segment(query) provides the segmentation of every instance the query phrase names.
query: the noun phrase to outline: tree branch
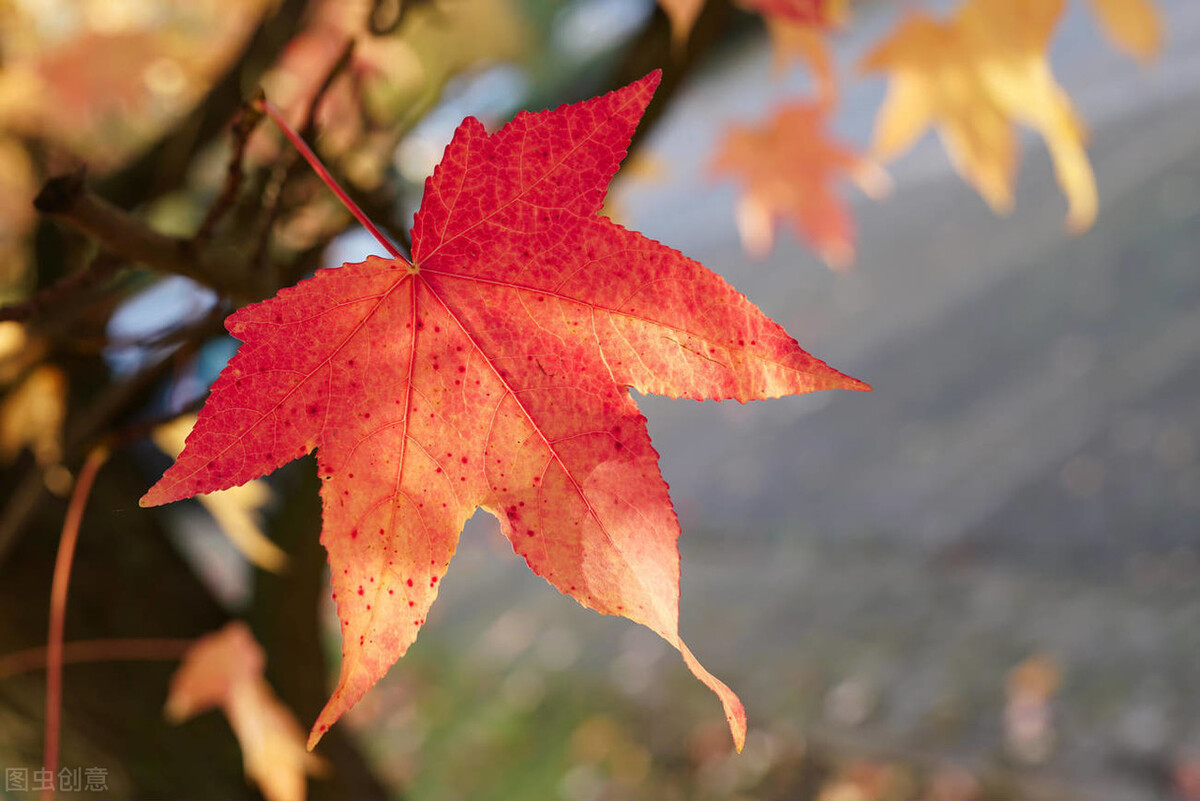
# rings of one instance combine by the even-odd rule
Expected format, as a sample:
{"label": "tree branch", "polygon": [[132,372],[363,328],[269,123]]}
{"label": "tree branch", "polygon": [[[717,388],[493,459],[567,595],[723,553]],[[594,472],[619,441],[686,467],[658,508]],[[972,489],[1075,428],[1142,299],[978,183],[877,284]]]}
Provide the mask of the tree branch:
{"label": "tree branch", "polygon": [[128,260],[165,273],[185,276],[225,294],[237,294],[244,283],[233,270],[241,265],[235,260],[219,258],[210,248],[194,249],[190,241],[162,234],[87,189],[85,182],[85,174],[83,170],[49,179],[33,202],[37,210],[92,237],[104,248]]}
{"label": "tree branch", "polygon": [[68,275],[57,282],[39,291],[27,300],[0,308],[0,321],[14,321],[23,322],[41,316],[52,307],[61,306],[77,294],[102,283],[115,274],[124,261],[107,251],[102,251],[92,259],[87,268]]}
{"label": "tree branch", "polygon": [[258,104],[261,98],[261,89],[255,100],[244,104],[240,109],[231,126],[231,133],[233,144],[224,184],[220,193],[212,203],[191,241],[191,248],[195,251],[202,250],[211,240],[217,225],[233,206],[236,200],[244,178],[243,161],[246,147],[251,134],[264,116]]}

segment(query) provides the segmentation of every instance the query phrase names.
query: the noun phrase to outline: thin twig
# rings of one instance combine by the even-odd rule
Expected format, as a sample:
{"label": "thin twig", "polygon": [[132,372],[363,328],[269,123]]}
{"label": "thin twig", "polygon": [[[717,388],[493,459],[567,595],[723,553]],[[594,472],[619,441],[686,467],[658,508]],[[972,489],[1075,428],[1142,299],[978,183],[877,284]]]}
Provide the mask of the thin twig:
{"label": "thin twig", "polygon": [[101,284],[117,272],[123,263],[122,259],[106,251],[101,251],[92,260],[86,268],[66,276],[55,283],[42,289],[26,300],[0,308],[0,321],[13,321],[22,322],[42,316],[47,310],[65,303],[81,292]]}
{"label": "thin twig", "polygon": [[296,159],[290,156],[275,164],[265,184],[262,194],[262,205],[265,210],[260,216],[257,227],[256,246],[251,261],[252,269],[257,273],[262,271],[266,265],[269,246],[273,229],[282,207],[283,190],[288,182]]}
{"label": "thin twig", "polygon": [[[84,640],[61,643],[60,665],[103,662],[128,661],[172,661],[180,659],[194,640],[179,638],[115,638],[109,639]],[[49,663],[49,648],[44,645],[25,649],[0,656],[0,680],[24,673],[47,668]]]}
{"label": "thin twig", "polygon": [[[159,357],[156,362],[125,381],[109,385],[78,417],[67,433],[64,449],[64,460],[70,462],[79,458],[101,441],[114,422],[131,409],[145,401],[148,394],[178,361],[193,355],[203,342],[222,331],[220,306],[206,317],[179,332],[181,346]],[[22,477],[0,514],[0,563],[6,557],[47,494],[42,470],[31,470]]]}
{"label": "thin twig", "polygon": [[[51,588],[49,629],[46,655],[47,677],[45,720],[45,736],[43,766],[53,777],[58,771],[61,712],[63,651],[63,632],[71,569],[84,509],[97,473],[108,457],[109,449],[100,447],[90,452],[81,469],[70,499],[60,539]],[[45,801],[52,801],[54,793],[52,786],[41,795]]]}
{"label": "thin twig", "polygon": [[209,208],[207,213],[190,242],[193,252],[203,249],[211,239],[217,225],[234,205],[244,179],[243,161],[247,144],[252,133],[264,116],[256,101],[250,101],[241,106],[231,126],[233,144],[224,184],[220,193]]}
{"label": "thin twig", "polygon": [[[255,252],[251,264],[260,271],[265,263],[271,233],[282,209],[284,190],[297,173],[300,163],[298,151],[293,150],[273,170],[263,194],[263,205],[266,209],[259,227]],[[301,137],[307,141],[314,138],[317,113],[321,104],[334,81],[350,63],[356,44],[355,39],[350,39],[329,69],[314,94],[301,127]],[[261,105],[266,99],[260,92],[255,101]],[[277,283],[278,276],[272,276]]]}
{"label": "thin twig", "polygon": [[33,202],[36,209],[93,237],[104,248],[128,260],[163,272],[185,276],[227,294],[239,288],[231,271],[230,265],[209,250],[193,254],[186,240],[162,234],[87,189],[82,171],[48,180]]}
{"label": "thin twig", "polygon": [[410,3],[402,0],[374,0],[367,12],[366,19],[366,26],[369,33],[374,36],[383,36],[393,34],[400,24]]}
{"label": "thin twig", "polygon": [[367,13],[366,26],[368,32],[375,36],[384,36],[393,34],[403,23],[409,13],[419,8],[431,9],[435,15],[440,11],[437,6],[436,0],[375,0]]}
{"label": "thin twig", "polygon": [[288,124],[280,112],[265,100],[262,104],[266,113],[276,124],[326,185],[359,222],[389,253],[394,258],[408,263],[406,257],[390,242],[336,181],[312,150]]}
{"label": "thin twig", "polygon": [[[316,117],[321,104],[333,83],[344,71],[349,65],[357,43],[352,37],[345,44],[338,57],[326,73],[321,83],[310,102],[306,116],[300,130],[300,136],[306,140],[310,140],[314,137],[316,125]],[[265,101],[265,97],[259,97],[260,102]]]}

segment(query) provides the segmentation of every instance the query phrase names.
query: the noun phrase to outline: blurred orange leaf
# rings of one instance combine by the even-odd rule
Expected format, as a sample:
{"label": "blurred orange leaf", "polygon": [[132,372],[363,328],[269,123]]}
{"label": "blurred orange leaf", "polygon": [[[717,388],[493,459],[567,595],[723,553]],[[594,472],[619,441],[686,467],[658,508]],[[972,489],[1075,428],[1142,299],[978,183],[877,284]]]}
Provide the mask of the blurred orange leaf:
{"label": "blurred orange leaf", "polygon": [[1055,81],[1046,56],[1049,40],[1062,15],[1065,0],[966,0],[952,20],[943,23],[920,12],[909,12],[895,32],[864,58],[864,69],[890,73],[890,91],[876,121],[875,152],[886,160],[905,152],[928,127],[936,125],[955,169],[1001,214],[1012,208],[1014,176],[1020,150],[1012,123],[1018,122],[1039,132],[1049,148],[1059,183],[1069,202],[1068,226],[1076,232],[1088,229],[1096,217],[1098,201],[1093,173],[1084,148],[1085,130],[1066,94]]}
{"label": "blurred orange leaf", "polygon": [[849,0],[741,0],[744,6],[763,15],[773,49],[775,69],[780,71],[793,61],[799,61],[812,72],[819,96],[831,100],[837,93],[833,59],[826,38],[829,28],[843,25],[848,17]]}
{"label": "blurred orange leaf", "polygon": [[1161,16],[1153,0],[1090,0],[1091,8],[1110,40],[1123,50],[1143,61],[1149,60],[1158,55],[1162,48],[1163,32]]}
{"label": "blurred orange leaf", "polygon": [[218,706],[226,716],[242,750],[246,775],[256,783],[268,801],[303,801],[306,794],[306,775],[321,775],[325,769],[324,761],[306,751],[304,733],[294,715],[278,698],[262,675],[266,660],[261,647],[243,623],[233,622],[218,631],[198,639],[185,654],[182,663],[171,680],[165,711],[168,720],[178,723]]}
{"label": "blurred orange leaf", "polygon": [[745,188],[738,207],[738,224],[744,247],[754,256],[765,256],[773,247],[775,227],[780,220],[789,220],[803,239],[834,269],[848,267],[854,260],[855,226],[849,207],[830,186],[839,175],[849,175],[869,196],[886,193],[890,180],[879,166],[830,138],[826,132],[828,109],[824,104],[793,103],[781,106],[765,125],[758,127],[736,126],[729,131],[719,147],[712,169],[739,177]]}

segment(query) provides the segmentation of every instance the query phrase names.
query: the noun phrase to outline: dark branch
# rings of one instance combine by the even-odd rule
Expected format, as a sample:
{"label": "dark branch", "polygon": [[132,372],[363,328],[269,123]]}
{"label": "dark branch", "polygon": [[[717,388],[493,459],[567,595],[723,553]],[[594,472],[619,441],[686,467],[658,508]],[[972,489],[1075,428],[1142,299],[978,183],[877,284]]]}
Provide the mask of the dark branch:
{"label": "dark branch", "polygon": [[0,321],[13,321],[24,322],[41,316],[53,308],[61,306],[79,294],[102,283],[116,273],[123,263],[122,259],[106,251],[102,251],[92,259],[87,268],[66,276],[57,282],[41,290],[25,301],[0,308]]}
{"label": "dark branch", "polygon": [[224,184],[221,192],[213,202],[191,241],[192,252],[202,250],[211,239],[217,225],[234,205],[244,179],[243,159],[246,147],[251,134],[265,115],[254,100],[242,105],[231,127],[233,146]]}
{"label": "dark branch", "polygon": [[39,211],[92,237],[105,249],[130,262],[138,263],[161,272],[185,276],[223,293],[234,294],[240,291],[242,282],[233,270],[236,265],[207,249],[197,252],[192,249],[188,240],[167,236],[152,229],[140,220],[86,189],[83,171],[50,179],[33,202]]}

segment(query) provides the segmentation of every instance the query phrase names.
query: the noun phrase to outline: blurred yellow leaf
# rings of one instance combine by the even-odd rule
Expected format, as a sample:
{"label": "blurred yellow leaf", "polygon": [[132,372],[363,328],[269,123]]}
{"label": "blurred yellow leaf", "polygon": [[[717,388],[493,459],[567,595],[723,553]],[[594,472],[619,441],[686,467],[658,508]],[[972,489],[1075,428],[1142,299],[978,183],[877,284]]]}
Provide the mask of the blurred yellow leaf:
{"label": "blurred yellow leaf", "polygon": [[944,23],[919,12],[909,12],[894,33],[867,55],[862,65],[866,70],[890,73],[889,93],[875,123],[875,152],[882,158],[891,159],[908,149],[929,126],[936,126],[957,171],[1001,214],[1012,208],[1014,175],[1019,153],[1013,122],[1021,123],[1042,134],[1053,160],[1058,181],[1069,202],[1068,226],[1076,232],[1088,229],[1095,220],[1098,202],[1094,178],[1084,147],[1085,129],[1065,93],[1054,79],[1046,55],[1049,40],[1064,10],[1064,0],[966,0],[954,18]]}
{"label": "blurred yellow leaf", "polygon": [[659,0],[659,4],[669,20],[674,45],[678,48],[686,41],[704,4],[704,0]]}
{"label": "blurred yellow leaf", "polygon": [[66,376],[59,367],[44,364],[34,368],[0,405],[0,461],[10,465],[24,448],[28,448],[33,454],[38,465],[44,467],[57,464],[62,457],[62,430],[66,412]]}
{"label": "blurred yellow leaf", "polygon": [[[9,320],[0,322],[0,364],[4,364],[7,369],[7,362],[16,360],[25,349],[28,341],[28,336],[24,325],[16,321]],[[5,369],[0,376],[0,382],[7,383],[14,379],[17,374]]]}
{"label": "blurred yellow leaf", "polygon": [[[259,525],[259,511],[270,500],[270,490],[263,481],[257,479],[237,487],[196,497],[211,515],[230,540],[251,563],[265,570],[278,573],[287,563],[287,555],[263,534]],[[187,437],[196,422],[196,415],[185,415],[157,427],[152,434],[153,441],[165,453],[174,458],[182,451]]]}
{"label": "blurred yellow leaf", "polygon": [[7,302],[17,300],[27,285],[26,274],[29,264],[29,246],[27,235],[35,219],[34,209],[31,200],[36,191],[37,179],[33,162],[24,146],[16,138],[0,135],[0,301]]}
{"label": "blurred yellow leaf", "polygon": [[256,783],[268,801],[303,801],[306,795],[306,775],[320,776],[327,769],[324,761],[306,751],[304,732],[293,714],[278,698],[262,675],[266,657],[245,623],[233,622],[218,631],[200,638],[190,647],[172,678],[164,711],[169,721],[178,723],[218,706],[226,716],[241,748],[246,775]]}
{"label": "blurred yellow leaf", "polygon": [[1005,743],[1011,755],[1024,762],[1039,763],[1049,758],[1055,744],[1052,703],[1062,681],[1062,669],[1051,655],[1037,652],[1012,668],[1007,676],[1004,721]]}
{"label": "blurred yellow leaf", "polygon": [[1158,55],[1162,49],[1163,31],[1161,16],[1153,0],[1090,0],[1093,12],[1112,42],[1136,58],[1147,61]]}

